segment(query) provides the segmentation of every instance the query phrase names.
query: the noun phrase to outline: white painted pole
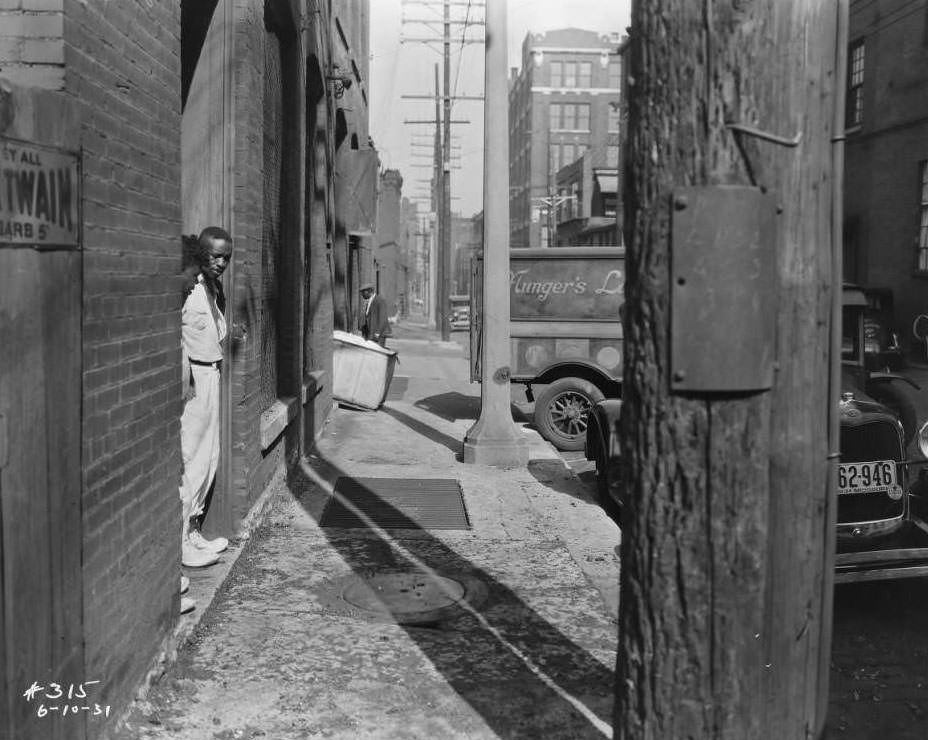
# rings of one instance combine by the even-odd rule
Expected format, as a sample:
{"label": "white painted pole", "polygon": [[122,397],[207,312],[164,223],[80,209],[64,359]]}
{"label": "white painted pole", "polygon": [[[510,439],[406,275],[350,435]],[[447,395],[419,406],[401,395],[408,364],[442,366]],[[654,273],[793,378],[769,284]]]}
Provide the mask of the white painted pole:
{"label": "white painted pole", "polygon": [[481,358],[481,411],[478,419],[464,437],[463,458],[465,462],[497,466],[522,466],[528,463],[528,444],[521,429],[512,421],[510,385],[509,225],[509,180],[507,20],[507,0],[494,0],[486,4],[484,140],[484,217],[483,296]]}

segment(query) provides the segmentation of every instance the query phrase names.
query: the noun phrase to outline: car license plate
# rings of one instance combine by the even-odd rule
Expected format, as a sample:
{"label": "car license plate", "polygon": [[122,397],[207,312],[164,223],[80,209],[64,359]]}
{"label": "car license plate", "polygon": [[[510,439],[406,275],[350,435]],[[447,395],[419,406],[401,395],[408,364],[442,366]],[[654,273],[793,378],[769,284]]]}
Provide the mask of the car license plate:
{"label": "car license plate", "polygon": [[839,464],[838,477],[838,494],[848,494],[891,491],[896,490],[896,462],[889,460]]}

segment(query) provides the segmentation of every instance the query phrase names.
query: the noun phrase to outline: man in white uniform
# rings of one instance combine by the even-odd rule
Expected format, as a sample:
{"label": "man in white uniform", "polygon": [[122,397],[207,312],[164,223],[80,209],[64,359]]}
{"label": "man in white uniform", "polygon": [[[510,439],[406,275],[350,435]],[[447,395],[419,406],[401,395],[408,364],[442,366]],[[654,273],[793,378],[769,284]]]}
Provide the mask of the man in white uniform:
{"label": "man in white uniform", "polygon": [[[225,304],[220,277],[230,262],[232,254],[232,239],[226,231],[218,227],[207,227],[200,235],[196,246],[195,265],[187,271],[186,296],[182,313],[184,408],[181,420],[181,443],[184,468],[180,493],[183,515],[182,540],[182,564],[187,567],[204,567],[218,562],[218,554],[228,547],[228,539],[221,537],[209,541],[200,533],[198,523],[204,511],[205,500],[216,474],[220,451],[219,403],[220,399],[220,372],[223,352],[221,344],[228,331],[223,313]],[[193,608],[189,599],[186,604],[182,602],[182,611]]]}

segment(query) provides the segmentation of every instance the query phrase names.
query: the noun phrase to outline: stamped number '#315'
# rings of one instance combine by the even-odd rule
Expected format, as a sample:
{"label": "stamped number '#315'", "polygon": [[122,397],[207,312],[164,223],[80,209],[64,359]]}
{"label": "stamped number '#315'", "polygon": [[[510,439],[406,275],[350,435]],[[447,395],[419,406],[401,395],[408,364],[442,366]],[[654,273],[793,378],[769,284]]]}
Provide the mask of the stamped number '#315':
{"label": "stamped number '#315'", "polygon": [[110,716],[111,706],[85,702],[88,696],[85,687],[101,683],[98,679],[74,684],[65,685],[54,683],[44,686],[34,682],[22,695],[29,703],[43,698],[38,704],[36,710],[36,717],[44,717],[50,714],[60,714],[61,716],[76,715],[83,712],[87,712],[93,716]]}

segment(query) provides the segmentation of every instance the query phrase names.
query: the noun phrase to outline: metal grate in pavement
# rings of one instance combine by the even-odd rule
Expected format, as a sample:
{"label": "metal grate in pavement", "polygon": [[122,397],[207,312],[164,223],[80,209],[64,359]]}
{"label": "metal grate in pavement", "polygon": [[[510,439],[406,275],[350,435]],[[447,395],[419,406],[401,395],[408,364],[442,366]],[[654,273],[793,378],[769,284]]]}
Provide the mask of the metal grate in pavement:
{"label": "metal grate in pavement", "polygon": [[358,509],[378,526],[387,529],[432,529],[469,530],[471,526],[464,503],[459,481],[452,479],[416,479],[339,477],[336,482],[335,492],[326,505],[320,521],[321,527],[354,528],[367,528],[368,524],[343,502],[342,498]]}

